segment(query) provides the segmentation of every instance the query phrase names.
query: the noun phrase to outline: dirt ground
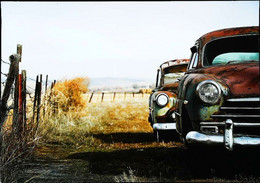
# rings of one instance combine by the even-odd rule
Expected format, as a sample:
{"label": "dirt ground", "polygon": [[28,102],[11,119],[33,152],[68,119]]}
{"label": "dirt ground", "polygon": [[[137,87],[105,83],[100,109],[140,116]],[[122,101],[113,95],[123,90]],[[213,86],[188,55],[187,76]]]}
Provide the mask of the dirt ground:
{"label": "dirt ground", "polygon": [[99,147],[95,146],[87,148],[73,147],[62,144],[39,144],[33,156],[29,158],[24,158],[10,168],[6,174],[5,182],[30,183],[72,183],[95,182],[260,182],[260,150],[253,148],[235,148],[233,152],[226,151],[223,147],[215,148],[205,148],[187,149],[179,142],[155,143],[154,138],[152,133],[111,133],[109,134],[94,134],[93,138],[101,142]]}

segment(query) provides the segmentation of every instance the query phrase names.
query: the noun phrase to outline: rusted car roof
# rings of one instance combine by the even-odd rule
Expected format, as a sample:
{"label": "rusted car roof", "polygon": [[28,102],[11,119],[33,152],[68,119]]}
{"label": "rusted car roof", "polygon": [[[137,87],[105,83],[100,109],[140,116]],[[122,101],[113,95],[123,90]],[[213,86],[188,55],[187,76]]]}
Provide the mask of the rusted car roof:
{"label": "rusted car roof", "polygon": [[160,65],[160,68],[163,69],[169,66],[178,65],[182,64],[186,64],[191,60],[189,59],[173,59],[175,60],[170,60],[165,62]]}
{"label": "rusted car roof", "polygon": [[223,37],[225,37],[237,35],[244,35],[248,34],[248,35],[252,34],[259,35],[259,26],[252,26],[248,27],[238,27],[223,29],[210,32],[206,34],[205,34],[198,39],[198,42],[199,40],[202,47],[208,42],[212,40],[217,39]]}
{"label": "rusted car roof", "polygon": [[[177,59],[173,60],[167,61],[161,64],[160,66],[162,70],[162,77],[163,79],[164,75],[168,73],[183,72],[183,73],[187,71],[187,67],[190,60],[191,59]],[[164,90],[176,90],[177,92],[178,82],[174,82],[176,83],[166,83],[168,84],[163,83],[161,89]]]}

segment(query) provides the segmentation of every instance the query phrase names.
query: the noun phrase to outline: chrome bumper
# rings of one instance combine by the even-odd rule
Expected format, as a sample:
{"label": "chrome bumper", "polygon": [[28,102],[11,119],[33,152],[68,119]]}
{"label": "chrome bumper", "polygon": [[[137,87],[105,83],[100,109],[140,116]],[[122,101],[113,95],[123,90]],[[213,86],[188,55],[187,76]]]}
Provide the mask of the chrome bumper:
{"label": "chrome bumper", "polygon": [[176,130],[176,123],[157,123],[153,124],[153,129],[156,130]]}
{"label": "chrome bumper", "polygon": [[224,144],[225,148],[231,151],[232,150],[234,145],[253,146],[260,146],[260,136],[234,136],[233,133],[233,123],[231,119],[227,119],[225,122],[225,128],[224,135],[212,134],[208,134],[195,131],[193,131],[189,132],[186,136],[186,139],[188,143],[193,143],[212,144]]}

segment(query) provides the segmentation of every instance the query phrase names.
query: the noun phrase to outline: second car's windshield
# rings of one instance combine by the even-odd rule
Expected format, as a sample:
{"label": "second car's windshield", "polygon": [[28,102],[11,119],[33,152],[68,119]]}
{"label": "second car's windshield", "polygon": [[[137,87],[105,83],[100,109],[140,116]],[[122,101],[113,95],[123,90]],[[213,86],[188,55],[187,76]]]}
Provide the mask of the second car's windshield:
{"label": "second car's windshield", "polygon": [[239,62],[254,61],[259,61],[258,44],[258,36],[256,35],[249,35],[247,36],[240,36],[224,38],[212,41],[206,45],[204,50],[203,65],[206,66],[235,63]]}
{"label": "second car's windshield", "polygon": [[169,73],[164,75],[164,84],[175,83],[173,82],[178,82],[178,79],[182,77],[184,74],[184,72],[179,72],[177,73]]}

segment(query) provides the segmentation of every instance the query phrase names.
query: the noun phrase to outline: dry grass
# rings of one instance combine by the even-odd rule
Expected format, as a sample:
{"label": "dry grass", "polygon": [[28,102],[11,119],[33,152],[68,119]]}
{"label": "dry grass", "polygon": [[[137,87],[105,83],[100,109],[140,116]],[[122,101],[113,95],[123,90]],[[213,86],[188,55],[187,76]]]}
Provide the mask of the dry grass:
{"label": "dry grass", "polygon": [[[36,137],[39,139],[36,154],[42,157],[51,157],[47,160],[65,158],[73,163],[75,159],[81,159],[86,165],[86,171],[93,176],[108,177],[112,178],[114,182],[149,182],[154,181],[158,182],[171,181],[208,182],[259,182],[259,178],[255,176],[258,169],[254,170],[253,174],[246,172],[240,176],[233,178],[229,181],[229,177],[218,168],[223,164],[228,167],[227,170],[237,167],[236,163],[240,158],[240,154],[234,157],[229,154],[225,153],[204,150],[203,152],[198,151],[190,152],[185,150],[180,143],[176,142],[164,143],[155,143],[152,138],[152,129],[147,120],[148,116],[148,95],[140,95],[132,99],[125,100],[122,95],[122,100],[117,100],[113,103],[111,100],[88,103],[88,96],[84,93],[86,90],[83,79],[76,79],[72,81],[66,81],[58,83],[52,91],[48,91],[43,107],[45,110],[45,115],[41,115],[38,132]],[[83,179],[87,177],[82,166],[75,165],[74,173],[79,171],[79,175]],[[64,176],[71,178],[74,171],[65,171]],[[229,165],[230,158],[234,164]],[[212,157],[219,158],[216,160],[212,161]],[[238,170],[238,175],[243,171]],[[70,90],[72,86],[75,90]],[[246,163],[242,164],[246,167]]]}
{"label": "dry grass", "polygon": [[148,96],[136,96],[133,100],[117,101],[114,102],[108,101],[92,103],[88,103],[88,97],[85,93],[87,90],[84,78],[77,78],[75,79],[57,83],[51,92],[50,90],[51,98],[50,102],[44,106],[47,111],[48,115],[42,118],[39,130],[39,134],[42,138],[41,142],[55,143],[80,147],[100,146],[99,141],[93,137],[93,135],[102,133],[102,134],[126,132],[151,132],[152,130],[147,120],[148,116]]}
{"label": "dry grass", "polygon": [[92,138],[94,134],[106,134],[111,133],[134,132],[144,132],[148,133],[153,131],[147,121],[148,113],[147,101],[141,101],[137,104],[129,101],[124,103],[116,102],[91,103],[87,105],[84,109],[76,111],[68,111],[63,116],[62,111],[58,111],[56,116],[49,117],[48,120],[43,121],[40,125],[40,134],[42,137],[42,141],[55,143],[62,144],[82,146],[89,146],[94,145],[94,139]]}
{"label": "dry grass", "polygon": [[140,179],[139,177],[138,179],[138,177],[134,175],[134,170],[132,170],[129,166],[128,168],[128,173],[124,172],[123,171],[122,175],[116,176],[114,177],[114,181],[117,182],[141,182]]}

